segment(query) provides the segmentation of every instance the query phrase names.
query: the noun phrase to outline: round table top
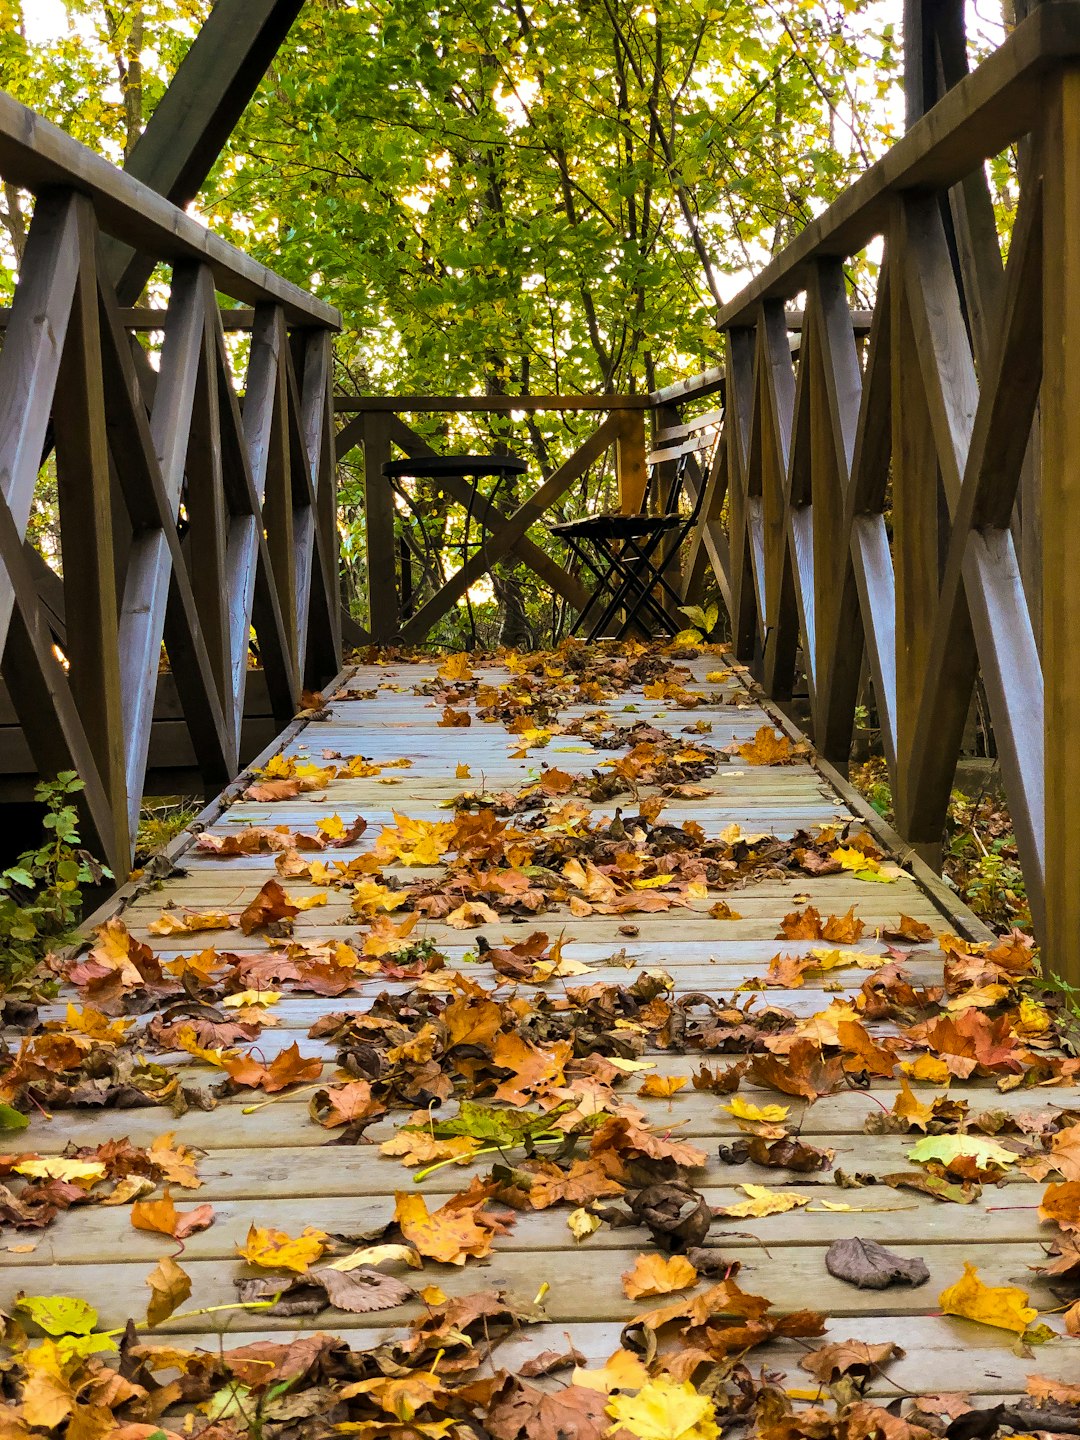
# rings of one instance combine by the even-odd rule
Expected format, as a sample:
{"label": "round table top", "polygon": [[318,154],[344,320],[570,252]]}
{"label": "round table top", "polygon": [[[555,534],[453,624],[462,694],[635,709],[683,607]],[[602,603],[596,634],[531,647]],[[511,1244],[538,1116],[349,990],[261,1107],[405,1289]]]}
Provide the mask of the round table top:
{"label": "round table top", "polygon": [[527,470],[527,462],[514,456],[476,455],[439,455],[386,462],[382,467],[382,473],[387,478],[433,478],[467,476],[505,475],[523,473]]}

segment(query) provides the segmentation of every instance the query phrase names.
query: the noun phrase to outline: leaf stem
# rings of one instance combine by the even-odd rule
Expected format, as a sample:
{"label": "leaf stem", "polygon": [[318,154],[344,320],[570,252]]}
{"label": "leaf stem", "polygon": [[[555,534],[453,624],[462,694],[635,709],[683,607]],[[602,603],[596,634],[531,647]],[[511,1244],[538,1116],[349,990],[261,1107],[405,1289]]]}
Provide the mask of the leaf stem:
{"label": "leaf stem", "polygon": [[[421,1183],[432,1174],[448,1165],[470,1161],[483,1155],[502,1153],[505,1147],[499,1143],[478,1148],[467,1156],[454,1155],[436,1162],[417,1172],[413,1178],[415,1184]],[[551,1134],[541,1134],[529,1138],[536,1144],[548,1144],[559,1143],[565,1138],[561,1133]]]}

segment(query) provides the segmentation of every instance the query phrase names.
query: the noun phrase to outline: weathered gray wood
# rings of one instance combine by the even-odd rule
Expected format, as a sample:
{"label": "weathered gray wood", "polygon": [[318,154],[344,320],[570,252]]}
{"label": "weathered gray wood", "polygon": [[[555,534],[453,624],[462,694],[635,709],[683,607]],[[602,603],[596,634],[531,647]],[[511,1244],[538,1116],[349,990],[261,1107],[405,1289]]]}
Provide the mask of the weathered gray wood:
{"label": "weathered gray wood", "polygon": [[[503,1288],[531,1299],[545,1283],[551,1286],[544,1303],[548,1316],[555,1322],[609,1319],[627,1321],[651,1306],[625,1300],[619,1276],[632,1265],[638,1249],[615,1252],[580,1248],[573,1252],[573,1265],[542,1251],[508,1253],[496,1249],[483,1267],[424,1266],[423,1271],[407,1272],[420,1283],[437,1283],[449,1296],[473,1293],[481,1276],[484,1288]],[[881,1297],[873,1291],[860,1291],[833,1278],[825,1271],[823,1246],[784,1250],[782,1267],[751,1251],[739,1252],[744,1264],[738,1283],[751,1293],[766,1293],[779,1313],[806,1308],[807,1297],[834,1319],[858,1319],[881,1308]],[[146,1302],[146,1264],[117,1263],[110,1268],[111,1292],[101,1292],[98,1266],[77,1264],[35,1267],[33,1274],[41,1293],[93,1294],[103,1328],[122,1327],[131,1313],[139,1314]],[[892,1290],[888,1307],[894,1315],[918,1316],[935,1314],[940,1291],[960,1278],[971,1247],[945,1244],[926,1248],[925,1259],[932,1276],[925,1286]],[[979,1250],[981,1276],[988,1285],[1008,1284],[1023,1276],[1035,1302],[1049,1309],[1055,1302],[1047,1282],[1027,1277],[1044,1255],[1038,1243],[1023,1244],[1003,1244]],[[193,1283],[187,1310],[228,1303],[237,1297],[232,1276],[259,1273],[238,1263],[232,1270],[216,1261],[194,1260],[184,1266]],[[295,1323],[252,1311],[246,1320],[240,1311],[229,1328],[239,1333],[248,1324],[268,1331],[292,1329]],[[0,1306],[10,1307],[20,1284],[12,1271],[0,1270]],[[384,1326],[398,1324],[422,1310],[418,1302],[380,1313]],[[334,1313],[332,1323],[337,1332],[370,1325],[372,1317]],[[184,1322],[175,1319],[160,1326],[157,1333],[167,1334]],[[919,1254],[911,1245],[897,1245],[898,1254]]]}
{"label": "weathered gray wood", "polygon": [[1072,786],[1063,782],[1075,750],[1073,723],[1080,710],[1080,669],[1073,658],[1080,627],[1080,567],[1075,563],[1071,527],[1080,502],[1080,471],[1076,463],[1080,438],[1080,394],[1074,347],[1080,332],[1080,236],[1073,220],[1080,197],[1080,70],[1071,66],[1059,76],[1048,95],[1043,134],[1044,201],[1043,292],[1043,377],[1041,402],[1042,516],[1043,533],[1042,654],[1045,691],[1043,749],[1045,792],[1045,873],[1043,942],[1049,966],[1072,985],[1080,985],[1080,887],[1074,882],[1080,860],[1080,808],[1072,804]]}
{"label": "weathered gray wood", "polygon": [[150,187],[120,170],[5,93],[0,94],[0,172],[8,182],[36,191],[66,186],[91,196],[101,230],[160,260],[172,263],[192,262],[209,265],[218,291],[253,303],[269,299],[284,306],[290,321],[312,323],[336,329],[341,326],[338,312],[217,237]]}
{"label": "weathered gray wood", "polygon": [[[46,197],[36,208],[21,266],[23,278],[16,291],[11,320],[0,354],[0,487],[20,540],[24,538],[45,443],[80,267],[79,203],[72,191]],[[9,590],[0,587],[0,651],[15,600]]]}
{"label": "weathered gray wood", "polygon": [[79,248],[79,278],[57,380],[59,400],[53,411],[69,676],[72,693],[110,803],[115,834],[109,853],[125,852],[130,841],[118,627],[117,552],[114,530],[97,295],[96,227],[90,202],[80,195],[74,202]]}
{"label": "weathered gray wood", "polygon": [[[136,825],[148,755],[156,678],[165,628],[169,588],[177,569],[170,551],[180,503],[192,413],[202,355],[206,306],[214,302],[209,274],[204,268],[190,267],[174,274],[170,318],[149,430],[161,478],[161,499],[167,507],[166,523],[138,534],[130,552],[120,623],[128,798],[132,832]],[[216,738],[217,755],[209,779],[226,780],[235,765],[202,634],[193,627],[186,633],[207,664],[191,699],[189,717],[194,725],[204,713]],[[196,678],[196,668],[183,662],[175,670],[180,684]]]}

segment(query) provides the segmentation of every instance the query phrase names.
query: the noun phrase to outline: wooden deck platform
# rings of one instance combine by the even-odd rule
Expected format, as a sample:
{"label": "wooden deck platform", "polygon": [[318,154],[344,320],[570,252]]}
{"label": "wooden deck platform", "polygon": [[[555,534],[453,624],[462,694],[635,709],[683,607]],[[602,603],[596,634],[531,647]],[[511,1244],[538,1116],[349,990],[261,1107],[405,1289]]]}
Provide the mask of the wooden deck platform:
{"label": "wooden deck platform", "polygon": [[[951,1204],[881,1184],[841,1189],[836,1172],[874,1178],[913,1167],[905,1157],[919,1134],[867,1134],[866,1118],[892,1109],[897,1080],[880,1078],[808,1104],[746,1080],[738,1094],[755,1104],[789,1104],[788,1126],[814,1145],[835,1151],[833,1169],[813,1173],[722,1162],[716,1149],[741,1133],[727,1097],[689,1088],[670,1099],[638,1099],[636,1080],[621,1090],[658,1128],[701,1146],[709,1160],[693,1181],[714,1207],[736,1203],[746,1182],[811,1197],[810,1205],[762,1219],[715,1220],[707,1244],[741,1265],[738,1284],[784,1311],[813,1307],[828,1313],[828,1340],[896,1341],[907,1353],[868,1387],[884,1404],[908,1391],[1016,1395],[1030,1373],[1075,1380],[1080,1341],[1062,1334],[1063,1295],[1037,1273],[1050,1232],[1037,1215],[1042,1188],[1016,1167],[972,1204]],[[297,1234],[307,1224],[333,1235],[365,1236],[391,1221],[395,1191],[421,1192],[433,1207],[491,1168],[482,1161],[440,1170],[418,1187],[409,1171],[377,1148],[410,1113],[400,1109],[373,1123],[359,1145],[338,1144],[309,1114],[310,1085],[272,1097],[250,1091],[175,1117],[166,1108],[55,1110],[6,1145],[45,1156],[122,1137],[143,1146],[166,1132],[200,1152],[201,1189],[172,1191],[178,1203],[212,1203],[216,1223],[187,1239],[178,1258],[193,1284],[181,1311],[207,1310],[196,1319],[168,1321],[152,1332],[164,1343],[210,1348],[303,1330],[335,1333],[366,1347],[422,1309],[420,1302],[364,1316],[335,1311],[292,1319],[234,1308],[237,1277],[258,1274],[235,1255],[251,1224]],[[784,915],[812,904],[825,916],[854,910],[867,929],[853,949],[865,958],[792,990],[770,989],[758,998],[808,1020],[840,997],[855,996],[887,943],[874,933],[902,915],[978,941],[986,932],[943,886],[890,860],[883,865],[890,883],[866,883],[849,874],[756,879],[724,895],[742,918],[721,921],[708,915],[716,893],[658,913],[574,916],[568,910],[463,929],[421,919],[409,940],[430,939],[469,980],[490,988],[499,977],[476,953],[477,939],[512,944],[538,928],[564,937],[563,955],[589,966],[588,974],[522,990],[531,996],[599,982],[629,984],[642,970],[667,971],[678,993],[697,992],[747,1002],[736,987],[762,978],[776,953],[799,955],[821,941],[776,939]],[[208,826],[212,836],[232,836],[253,823],[310,832],[327,815],[368,821],[356,844],[306,859],[345,861],[369,853],[395,814],[437,821],[465,788],[515,792],[547,765],[577,776],[613,758],[569,734],[513,758],[524,741],[496,722],[444,728],[434,663],[393,663],[356,668],[326,701],[328,714],[298,727],[284,754],[326,765],[362,755],[379,765],[406,757],[412,765],[356,779],[334,779],[316,792],[266,804],[238,798]],[[499,1362],[508,1366],[572,1340],[593,1365],[603,1365],[631,1316],[678,1297],[626,1300],[619,1278],[649,1244],[645,1230],[604,1225],[580,1244],[571,1239],[565,1206],[519,1215],[486,1259],[400,1272],[411,1285],[437,1284],[448,1296],[504,1286],[529,1299],[544,1291],[549,1322],[501,1349]],[[177,1241],[133,1228],[127,1205],[71,1209],[38,1234],[5,1231],[0,1248],[0,1309],[9,1311],[19,1294],[82,1296],[98,1308],[101,1326],[118,1327],[146,1312],[148,1272]],[[667,800],[664,822],[696,821],[710,838],[731,825],[784,837],[809,827],[864,818],[809,758],[783,767],[746,765],[735,755],[700,783],[700,797]],[[130,932],[163,959],[196,955],[211,944],[235,954],[264,954],[273,943],[264,931],[154,934],[160,916],[243,909],[276,872],[274,854],[220,858],[196,849],[191,834],[173,877],[127,896],[121,915]],[[694,660],[688,688],[715,698],[690,711],[634,692],[561,710],[562,724],[603,708],[613,724],[643,722],[675,735],[702,720],[710,729],[694,738],[721,748],[775,722],[732,673],[722,683],[705,681],[721,662]],[[321,1016],[364,1009],[380,992],[401,993],[410,983],[378,974],[351,993],[325,997],[285,990],[253,1050],[267,1059],[292,1042],[323,1061],[322,1084],[333,1083],[336,1043],[307,1034]],[[988,1285],[1019,1284],[1058,1336],[1027,1354],[1009,1332],[940,1314],[939,1293],[959,1279],[969,1261]],[[832,1241],[857,1235],[926,1261],[931,1279],[920,1287],[862,1291],[828,1274],[823,1258]],[[977,1109],[1037,1112],[1080,1107],[1077,1088],[998,1090],[985,1079],[950,1088]],[[354,941],[366,931],[351,912],[349,891],[330,888],[324,903],[298,913],[292,931],[298,941]],[[747,1363],[786,1372],[794,1388],[809,1383],[797,1365],[809,1342],[791,1341],[754,1350]],[[659,1052],[653,1074],[687,1076],[703,1061],[727,1065],[740,1057]],[[941,982],[942,952],[927,942],[903,962],[918,984]],[[221,1074],[177,1051],[162,1058],[188,1081],[206,1087]],[[291,897],[303,900],[323,889],[302,877],[282,881]],[[629,812],[636,801],[589,804],[593,813]],[[499,685],[509,672],[490,665],[479,670],[484,684]],[[386,869],[413,883],[440,871]],[[915,1083],[925,1102],[943,1093],[940,1087]]]}

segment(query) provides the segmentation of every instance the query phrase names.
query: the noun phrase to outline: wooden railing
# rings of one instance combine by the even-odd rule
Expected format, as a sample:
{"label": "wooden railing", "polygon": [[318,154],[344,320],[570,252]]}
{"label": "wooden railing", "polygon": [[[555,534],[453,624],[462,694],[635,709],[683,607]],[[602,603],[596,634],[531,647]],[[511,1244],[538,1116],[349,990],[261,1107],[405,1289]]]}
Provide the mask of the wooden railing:
{"label": "wooden railing", "polygon": [[[340,665],[331,339],[340,322],[336,311],[217,238],[188,215],[0,93],[0,177],[34,195],[33,217],[0,347],[0,649],[6,694],[0,716],[19,722],[11,753],[26,747],[38,775],[76,769],[84,782],[85,839],[122,877],[128,868],[153,739],[155,704],[163,697],[167,724],[181,726],[203,786],[212,792],[233,777],[252,748],[244,723],[250,683],[279,729],[297,711],[303,687],[318,688]],[[135,253],[164,267],[159,289],[167,292],[160,347],[153,355],[134,338],[143,314],[120,309],[115,284]],[[54,463],[58,499],[60,548],[51,565],[26,539],[39,476]],[[218,295],[252,306],[246,374],[238,387]]]}
{"label": "wooden railing", "polygon": [[[727,363],[719,370],[658,392],[658,406],[681,405],[724,388],[726,465],[705,510],[727,521],[712,551],[718,583],[729,608],[735,654],[753,666],[770,696],[790,697],[798,668],[808,691],[815,743],[827,760],[847,764],[864,663],[869,672],[901,835],[931,855],[939,844],[976,678],[981,676],[1036,925],[1051,969],[1080,980],[1080,811],[1070,785],[1080,738],[1080,574],[1072,554],[1080,504],[1080,381],[1074,357],[1080,336],[1080,6],[1045,4],[723,310]],[[869,336],[862,351],[850,317],[844,264],[879,236],[885,245]],[[983,162],[1019,143],[1020,195],[1004,266]],[[784,303],[804,293],[806,312],[797,364],[793,365]]]}
{"label": "wooden railing", "polygon": [[[840,767],[847,765],[856,710],[868,674],[903,838],[931,858],[939,844],[974,687],[981,676],[1036,925],[1049,967],[1080,984],[1080,806],[1073,783],[1080,764],[1080,259],[1080,4],[1060,0],[1039,7],[988,60],[963,80],[736,297],[718,316],[726,351],[716,368],[650,395],[652,425],[669,430],[705,401],[723,417],[722,462],[714,468],[683,574],[699,576],[704,555],[729,612],[734,652],[780,702],[805,689],[818,751]],[[1005,264],[983,162],[1017,145],[1021,193]],[[880,238],[885,243],[872,316],[856,315],[850,307],[849,262]],[[386,412],[405,401],[367,402],[360,422],[377,458],[409,439]],[[524,538],[527,518],[495,528],[500,554]],[[610,419],[589,444],[612,438]],[[797,331],[789,305],[802,301]]]}

